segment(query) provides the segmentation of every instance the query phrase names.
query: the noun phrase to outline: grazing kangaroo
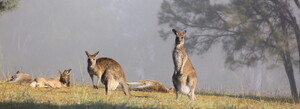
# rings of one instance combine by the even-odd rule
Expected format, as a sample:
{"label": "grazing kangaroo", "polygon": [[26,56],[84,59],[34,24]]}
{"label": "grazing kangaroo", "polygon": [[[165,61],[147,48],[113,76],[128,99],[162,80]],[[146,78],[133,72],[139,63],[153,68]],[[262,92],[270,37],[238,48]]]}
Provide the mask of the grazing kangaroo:
{"label": "grazing kangaroo", "polygon": [[[87,70],[92,80],[93,86],[95,89],[99,85],[100,81],[105,85],[106,95],[110,95],[110,91],[113,90],[115,90],[119,84],[121,85],[125,94],[125,95],[129,96],[130,95],[127,83],[126,82],[126,78],[124,72],[119,63],[114,60],[110,58],[104,57],[96,59],[97,54],[98,56],[99,51],[91,55],[89,52],[85,51],[86,54],[88,58],[87,61],[88,65],[87,66]],[[98,77],[97,85],[94,85],[93,77],[94,75]]]}
{"label": "grazing kangaroo", "polygon": [[172,93],[174,92],[174,88],[173,87],[169,88],[169,89],[165,87],[162,83],[154,80],[139,80],[141,81],[133,82],[129,82],[126,84],[133,85],[142,85],[140,86],[139,86],[131,88],[130,89],[134,91],[152,92],[157,92],[168,93]]}
{"label": "grazing kangaroo", "polygon": [[196,98],[194,92],[196,87],[197,81],[197,76],[194,68],[185,50],[184,43],[184,36],[186,33],[186,31],[180,32],[180,33],[178,32],[174,29],[172,29],[172,30],[176,37],[175,42],[175,47],[173,51],[174,72],[172,79],[176,92],[176,99],[178,99],[178,96],[179,92],[189,96],[188,97],[192,100],[194,100]]}
{"label": "grazing kangaroo", "polygon": [[48,87],[57,88],[66,87],[70,87],[70,73],[71,69],[67,69],[69,70],[64,70],[64,72],[59,71],[60,75],[59,79],[58,79],[55,77],[49,78],[39,77],[35,78],[33,82],[29,85],[32,87]]}
{"label": "grazing kangaroo", "polygon": [[29,74],[22,73],[19,71],[17,71],[15,75],[11,76],[11,78],[6,82],[11,83],[28,83],[32,82],[32,80]]}

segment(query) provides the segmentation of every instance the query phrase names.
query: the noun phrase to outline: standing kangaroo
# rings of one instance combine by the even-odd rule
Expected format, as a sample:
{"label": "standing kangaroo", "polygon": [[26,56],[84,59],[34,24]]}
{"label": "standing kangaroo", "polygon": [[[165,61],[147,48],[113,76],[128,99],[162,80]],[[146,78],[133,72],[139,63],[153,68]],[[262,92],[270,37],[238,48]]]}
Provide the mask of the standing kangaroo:
{"label": "standing kangaroo", "polygon": [[196,87],[197,81],[197,76],[194,68],[185,50],[184,43],[184,36],[186,33],[186,31],[180,32],[178,32],[174,29],[172,29],[172,30],[176,37],[175,42],[175,47],[173,51],[174,72],[172,79],[176,92],[176,99],[178,99],[178,96],[179,92],[180,92],[186,95],[192,100],[193,100],[196,98],[194,92]]}
{"label": "standing kangaroo", "polygon": [[[100,81],[105,85],[106,95],[110,95],[110,91],[113,90],[115,90],[118,86],[120,83],[122,87],[125,94],[125,95],[129,96],[130,95],[129,90],[124,72],[119,63],[114,60],[110,58],[104,57],[96,59],[97,54],[98,56],[99,51],[91,55],[89,52],[85,51],[86,54],[88,58],[87,61],[88,65],[87,66],[87,70],[92,80],[93,86],[95,89],[99,85]],[[94,75],[98,77],[97,85],[94,85],[93,75],[94,77]]]}

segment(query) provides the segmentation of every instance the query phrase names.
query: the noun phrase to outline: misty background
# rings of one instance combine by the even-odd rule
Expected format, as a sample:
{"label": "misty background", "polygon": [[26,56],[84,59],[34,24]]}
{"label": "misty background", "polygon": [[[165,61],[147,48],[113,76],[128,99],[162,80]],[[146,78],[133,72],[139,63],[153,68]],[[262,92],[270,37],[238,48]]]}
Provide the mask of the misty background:
{"label": "misty background", "polygon": [[[171,28],[158,24],[158,14],[163,0],[126,0],[92,0],[88,1],[72,0],[57,1],[35,0],[20,0],[17,8],[3,14],[0,18],[0,67],[1,77],[6,77],[14,74],[19,70],[24,73],[30,73],[32,77],[43,76],[54,76],[59,74],[57,70],[72,69],[71,74],[71,81],[74,83],[86,83],[92,85],[91,80],[87,72],[87,58],[84,52],[86,50],[92,53],[100,51],[98,57],[108,57],[112,58],[120,63],[126,75],[127,81],[137,81],[143,79],[153,79],[161,82],[168,87],[172,87],[172,76],[174,68],[172,57],[172,51],[174,47],[175,36],[163,40],[160,36],[159,32],[162,28],[171,30]],[[273,69],[268,69],[268,65],[259,65],[256,67],[245,67],[232,71],[224,67],[224,54],[219,44],[203,55],[189,54],[190,59],[197,72],[198,78],[197,90],[207,90],[220,92],[251,93],[273,95],[290,95],[290,90],[288,80],[284,70],[283,66]],[[297,87],[300,87],[299,83],[300,79],[299,73],[295,73]],[[215,0],[211,3],[222,3],[224,2]],[[187,33],[186,37],[189,37],[189,28],[187,28]]]}

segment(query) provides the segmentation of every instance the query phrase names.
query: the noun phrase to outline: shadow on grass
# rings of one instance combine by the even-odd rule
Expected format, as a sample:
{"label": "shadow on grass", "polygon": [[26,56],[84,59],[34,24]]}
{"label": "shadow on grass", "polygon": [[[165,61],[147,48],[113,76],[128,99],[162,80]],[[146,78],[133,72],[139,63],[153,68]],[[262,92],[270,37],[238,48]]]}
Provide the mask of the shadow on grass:
{"label": "shadow on grass", "polygon": [[[0,105],[1,109],[126,109],[128,108],[133,109],[137,109],[142,107],[126,106],[126,104],[110,104],[101,102],[97,102],[88,104],[81,104],[63,105],[55,105],[48,103],[42,103],[24,102],[19,103],[15,102],[0,102]],[[148,108],[152,108],[150,107],[145,107]],[[143,108],[145,108],[144,106]]]}
{"label": "shadow on grass", "polygon": [[296,99],[288,97],[272,97],[264,96],[248,95],[242,95],[226,94],[219,93],[209,92],[204,92],[200,91],[200,92],[195,93],[201,95],[216,96],[223,97],[227,97],[242,98],[255,100],[260,101],[267,101],[278,102],[293,103],[299,103],[300,98]]}
{"label": "shadow on grass", "polygon": [[135,95],[131,95],[132,97],[141,98],[154,98],[151,96],[145,96]]}

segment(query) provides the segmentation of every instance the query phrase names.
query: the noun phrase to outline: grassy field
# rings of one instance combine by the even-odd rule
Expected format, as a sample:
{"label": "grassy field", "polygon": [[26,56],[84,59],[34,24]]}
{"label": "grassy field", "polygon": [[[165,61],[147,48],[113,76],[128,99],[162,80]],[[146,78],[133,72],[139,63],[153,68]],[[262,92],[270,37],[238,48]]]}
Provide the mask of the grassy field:
{"label": "grassy field", "polygon": [[94,89],[89,85],[73,85],[69,88],[56,89],[46,88],[32,88],[25,85],[18,85],[14,84],[2,83],[0,86],[0,108],[7,109],[15,108],[20,109],[33,109],[37,108],[46,109],[57,109],[61,108],[65,109],[75,109],[112,108],[176,108],[180,108],[184,109],[189,108],[201,108],[205,109],[218,108],[229,108],[233,109],[238,108],[245,108],[256,109],[263,108],[276,109],[276,108],[280,109],[284,108],[291,109],[300,109],[300,104],[296,103],[292,100],[287,98],[275,98],[261,97],[249,96],[243,97],[237,96],[216,94],[210,93],[203,93],[197,94],[197,101],[190,101],[187,96],[181,95],[179,100],[175,100],[175,94],[159,93],[139,92],[131,91],[132,96],[129,97],[125,96],[121,90],[112,91],[112,95],[105,95],[103,88],[98,89]]}

